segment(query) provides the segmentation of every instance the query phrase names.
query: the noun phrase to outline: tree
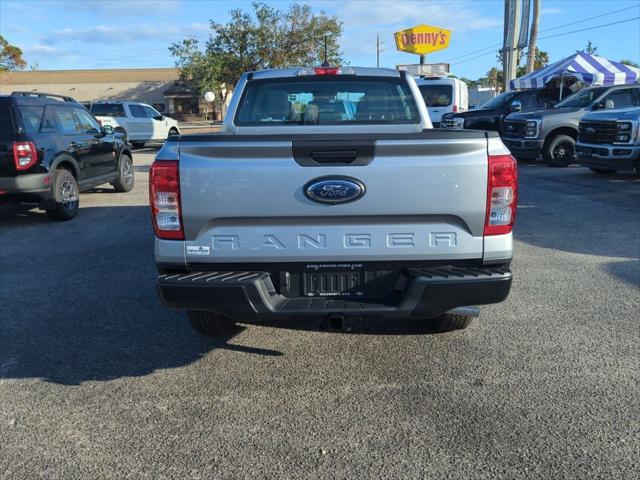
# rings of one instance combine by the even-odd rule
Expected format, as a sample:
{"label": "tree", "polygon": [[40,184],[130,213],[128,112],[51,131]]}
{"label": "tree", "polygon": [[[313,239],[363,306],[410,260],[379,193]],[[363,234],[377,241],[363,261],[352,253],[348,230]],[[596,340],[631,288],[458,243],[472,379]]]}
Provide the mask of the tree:
{"label": "tree", "polygon": [[175,59],[175,64],[180,72],[180,79],[189,85],[194,92],[201,96],[208,91],[212,91],[216,94],[221,110],[226,100],[227,94],[226,84],[225,86],[221,58],[213,56],[208,56],[200,50],[198,39],[192,38],[186,38],[181,42],[172,44],[169,48],[172,55]]}
{"label": "tree", "polygon": [[0,36],[0,71],[5,71],[9,70],[22,69],[27,65],[26,61],[22,57],[22,50],[19,48],[10,44],[1,34]]}
{"label": "tree", "polygon": [[576,53],[585,53],[589,55],[594,55],[597,53],[598,47],[593,45],[591,40],[589,40],[585,48],[581,50],[576,50]]}
{"label": "tree", "polygon": [[533,64],[531,72],[528,69],[529,54],[527,57],[527,66],[517,66],[517,77],[519,77],[527,74],[544,67],[549,64],[549,56],[548,52],[542,51],[535,47],[535,53],[533,56]]}
{"label": "tree", "polygon": [[481,77],[477,82],[477,86],[484,87],[490,87],[495,89],[499,94],[504,88],[504,78],[502,69],[494,67],[488,71],[485,77]]}
{"label": "tree", "polygon": [[538,51],[536,46],[540,13],[540,0],[534,0],[533,5],[533,16],[529,40],[527,58],[525,73],[526,74],[530,73],[540,67],[535,67],[535,57]]}
{"label": "tree", "polygon": [[479,86],[479,80],[472,80],[468,78],[464,77],[460,77],[460,80],[467,84],[468,88],[475,88]]}
{"label": "tree", "polygon": [[620,63],[631,66],[636,68],[640,68],[640,64],[639,64],[635,62],[627,59],[623,59],[618,63]]}
{"label": "tree", "polygon": [[324,39],[327,35],[327,61],[333,64],[339,64],[341,60],[337,38],[342,34],[342,23],[334,16],[327,16],[323,11],[315,15],[309,5],[292,4],[286,11],[280,11],[264,3],[254,2],[250,13],[237,9],[230,11],[231,20],[225,24],[210,21],[212,32],[204,50],[201,50],[197,40],[188,38],[169,47],[182,78],[200,93],[209,90],[214,91],[223,104],[228,94],[234,87],[243,73],[262,69],[317,65],[324,61]]}
{"label": "tree", "polygon": [[[537,70],[549,64],[549,56],[548,52],[543,51],[535,47],[535,50],[533,66],[533,70]],[[486,81],[490,84],[481,86],[493,86],[491,79],[493,74],[493,78],[497,78],[501,89],[506,88],[503,84],[503,74],[502,67],[503,63],[502,56],[502,52],[498,52],[497,59],[501,67],[499,75],[492,71],[495,69],[490,70],[487,74]],[[519,65],[516,70],[516,77],[520,77],[526,74],[527,70],[525,66],[519,66],[524,57],[524,52],[518,51],[517,61]],[[529,48],[531,48],[530,44]],[[528,61],[528,54],[527,59]]]}

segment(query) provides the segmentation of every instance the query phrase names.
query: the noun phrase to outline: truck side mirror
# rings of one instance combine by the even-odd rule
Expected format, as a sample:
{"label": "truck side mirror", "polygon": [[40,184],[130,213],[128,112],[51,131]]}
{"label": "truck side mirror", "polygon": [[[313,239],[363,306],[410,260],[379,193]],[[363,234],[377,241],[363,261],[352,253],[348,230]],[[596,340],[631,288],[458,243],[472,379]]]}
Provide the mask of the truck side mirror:
{"label": "truck side mirror", "polygon": [[112,126],[110,125],[106,125],[102,126],[102,129],[105,134],[113,134],[114,131]]}
{"label": "truck side mirror", "polygon": [[520,101],[516,100],[515,100],[511,103],[510,108],[510,112],[520,112],[522,109],[522,105]]}

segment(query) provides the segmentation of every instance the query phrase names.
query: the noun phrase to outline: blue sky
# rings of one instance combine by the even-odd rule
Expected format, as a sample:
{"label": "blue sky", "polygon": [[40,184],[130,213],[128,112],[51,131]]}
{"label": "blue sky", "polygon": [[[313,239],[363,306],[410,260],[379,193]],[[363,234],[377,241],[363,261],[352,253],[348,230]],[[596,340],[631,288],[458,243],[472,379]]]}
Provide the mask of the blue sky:
{"label": "blue sky", "polygon": [[[239,1],[175,0],[89,0],[83,1],[59,0],[0,0],[0,33],[12,43],[22,48],[27,61],[43,69],[124,68],[164,67],[174,66],[167,48],[171,43],[187,36],[194,36],[205,42],[209,34],[209,21],[226,22],[229,8],[250,8],[250,2]],[[476,79],[496,64],[495,53],[491,47],[501,43],[503,0],[396,0],[392,1],[360,0],[311,0],[303,3],[310,3],[315,10],[338,16],[344,23],[341,45],[344,56],[353,66],[375,66],[376,33],[380,34],[383,45],[380,65],[393,67],[397,64],[417,62],[417,56],[395,51],[393,32],[421,23],[429,24],[453,30],[450,48],[427,56],[427,62],[451,62],[454,74]],[[542,0],[540,37],[562,34],[556,37],[540,40],[538,46],[549,53],[552,61],[558,60],[585,46],[589,39],[598,47],[598,54],[613,60],[628,58],[640,64],[640,0]],[[632,19],[628,22],[565,35],[566,32]],[[271,1],[276,8],[285,9],[290,1]]]}

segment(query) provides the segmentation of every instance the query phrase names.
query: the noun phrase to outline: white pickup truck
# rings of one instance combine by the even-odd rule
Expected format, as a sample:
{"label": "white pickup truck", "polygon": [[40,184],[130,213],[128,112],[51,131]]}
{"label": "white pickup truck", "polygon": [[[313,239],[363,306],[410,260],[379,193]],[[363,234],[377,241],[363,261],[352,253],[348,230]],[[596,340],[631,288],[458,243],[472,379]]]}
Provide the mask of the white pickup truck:
{"label": "white pickup truck", "polygon": [[[407,73],[388,69],[320,67],[261,71],[245,74],[237,84],[221,133],[171,138],[159,152],[150,170],[150,196],[160,297],[169,306],[188,310],[192,325],[203,335],[226,335],[237,323],[277,322],[282,319],[314,319],[334,329],[343,329],[350,318],[414,319],[427,322],[440,331],[464,328],[477,313],[476,305],[500,302],[507,297],[511,287],[512,229],[516,213],[517,165],[495,132],[433,129],[416,81]],[[341,108],[345,101],[354,108]]]}
{"label": "white pickup truck", "polygon": [[177,121],[160,113],[149,105],[137,102],[119,101],[99,101],[91,105],[90,111],[103,126],[109,126],[116,132],[124,134],[135,148],[140,148],[147,142],[154,142],[165,141],[168,137],[180,134]]}

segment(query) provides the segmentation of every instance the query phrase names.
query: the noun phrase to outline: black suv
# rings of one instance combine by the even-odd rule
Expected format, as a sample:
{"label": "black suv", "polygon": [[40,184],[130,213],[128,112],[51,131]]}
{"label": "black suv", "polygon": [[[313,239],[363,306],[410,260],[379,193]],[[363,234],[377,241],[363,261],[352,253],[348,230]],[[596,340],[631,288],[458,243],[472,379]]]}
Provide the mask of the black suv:
{"label": "black suv", "polygon": [[106,183],[111,183],[117,192],[128,192],[134,187],[134,176],[131,149],[124,136],[113,133],[110,127],[102,127],[83,105],[68,97],[42,93],[24,92],[15,92],[7,96],[0,96],[0,203],[17,202],[36,203],[55,220],[69,220],[77,215],[79,208],[79,192]]}
{"label": "black suv", "polygon": [[495,97],[484,104],[478,109],[457,113],[448,113],[442,116],[441,123],[442,128],[459,128],[496,131],[503,135],[503,121],[507,115],[515,111],[527,112],[547,108],[551,105],[548,97],[549,91],[548,88],[505,92]]}

